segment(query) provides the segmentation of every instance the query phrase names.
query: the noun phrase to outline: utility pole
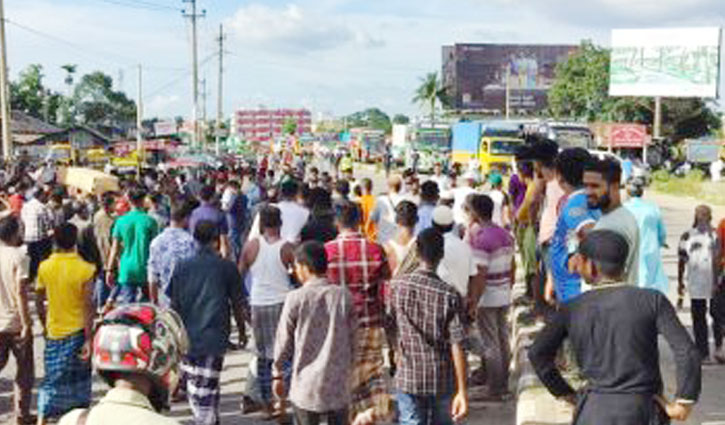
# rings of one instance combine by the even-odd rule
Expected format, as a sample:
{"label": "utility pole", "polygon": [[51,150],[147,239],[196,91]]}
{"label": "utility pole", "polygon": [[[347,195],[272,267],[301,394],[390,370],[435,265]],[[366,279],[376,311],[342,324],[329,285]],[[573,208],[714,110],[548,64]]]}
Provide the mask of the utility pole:
{"label": "utility pole", "polygon": [[192,147],[198,147],[199,132],[198,123],[198,100],[199,95],[198,86],[198,61],[197,38],[197,19],[205,17],[205,13],[204,9],[201,13],[197,13],[196,0],[181,0],[185,3],[191,3],[191,13],[187,13],[184,10],[184,16],[191,20],[192,38],[192,95],[193,99],[192,108],[192,123],[193,127],[192,136]]}
{"label": "utility pole", "polygon": [[510,65],[507,65],[506,71],[505,96],[505,113],[506,121],[510,119],[510,83]]}
{"label": "utility pole", "polygon": [[137,135],[136,133],[137,148],[136,146],[138,166],[137,171],[140,176],[142,162],[144,161],[145,157],[142,132],[143,128],[142,122],[143,118],[143,99],[142,76],[142,65],[138,64],[138,82],[137,119]]}
{"label": "utility pole", "polygon": [[[655,99],[655,107],[653,136],[654,142],[659,142],[661,138],[662,114],[662,98],[658,96]],[[648,151],[646,140],[643,146],[643,161],[646,166],[647,163],[647,149]]]}
{"label": "utility pole", "polygon": [[201,137],[200,144],[203,150],[207,150],[206,141],[206,136],[207,112],[207,82],[206,77],[202,79],[201,84],[202,88],[201,93],[202,104],[201,109],[201,123],[200,127]]}
{"label": "utility pole", "polygon": [[8,162],[12,156],[11,121],[9,92],[8,85],[7,62],[7,54],[5,33],[4,0],[0,0],[0,91],[0,118],[2,121],[1,125],[3,157]]}
{"label": "utility pole", "polygon": [[223,31],[223,25],[220,23],[220,29],[219,36],[217,40],[219,44],[219,65],[217,105],[217,113],[215,137],[215,154],[220,155],[220,142],[223,117],[223,69],[224,43],[225,37]]}

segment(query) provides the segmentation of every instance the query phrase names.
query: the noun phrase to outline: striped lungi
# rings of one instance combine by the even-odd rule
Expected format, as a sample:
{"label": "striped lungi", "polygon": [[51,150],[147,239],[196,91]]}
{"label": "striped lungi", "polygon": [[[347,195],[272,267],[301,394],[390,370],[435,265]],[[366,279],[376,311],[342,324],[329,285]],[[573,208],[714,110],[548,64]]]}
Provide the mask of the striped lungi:
{"label": "striped lungi", "polygon": [[75,408],[87,408],[90,404],[92,379],[90,362],[81,360],[79,356],[85,340],[83,331],[59,340],[46,339],[46,345],[44,354],[45,374],[38,396],[38,414],[44,418],[58,417]]}
{"label": "striped lungi", "polygon": [[186,379],[186,383],[187,395],[194,419],[194,425],[217,425],[219,421],[220,379],[224,358],[223,356],[186,356],[182,362],[181,368],[185,375]]}
{"label": "striped lungi", "polygon": [[377,416],[387,417],[392,411],[392,398],[386,384],[383,353],[383,346],[385,339],[385,334],[382,328],[358,328],[355,337],[357,344],[355,352],[355,361],[351,377],[351,398],[350,415],[351,421],[358,414],[373,407]]}
{"label": "striped lungi", "polygon": [[261,396],[264,403],[270,403],[272,400],[271,385],[271,369],[274,358],[274,350],[276,331],[284,304],[282,303],[268,306],[251,306],[251,321],[257,359],[257,379]]}

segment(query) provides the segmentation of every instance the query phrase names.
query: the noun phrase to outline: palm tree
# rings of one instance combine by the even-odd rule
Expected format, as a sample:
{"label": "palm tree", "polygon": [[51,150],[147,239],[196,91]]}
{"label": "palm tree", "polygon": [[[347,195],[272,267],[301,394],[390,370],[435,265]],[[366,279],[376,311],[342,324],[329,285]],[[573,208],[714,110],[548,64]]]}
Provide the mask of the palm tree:
{"label": "palm tree", "polygon": [[65,79],[65,83],[69,86],[72,86],[74,80],[72,76],[76,73],[77,65],[73,64],[68,64],[61,66],[61,68],[66,71],[67,75]]}
{"label": "palm tree", "polygon": [[428,106],[430,109],[431,126],[435,124],[435,119],[436,103],[440,102],[443,107],[448,104],[447,90],[439,79],[437,72],[432,72],[419,79],[421,83],[416,90],[413,99],[413,103],[417,103],[423,106]]}

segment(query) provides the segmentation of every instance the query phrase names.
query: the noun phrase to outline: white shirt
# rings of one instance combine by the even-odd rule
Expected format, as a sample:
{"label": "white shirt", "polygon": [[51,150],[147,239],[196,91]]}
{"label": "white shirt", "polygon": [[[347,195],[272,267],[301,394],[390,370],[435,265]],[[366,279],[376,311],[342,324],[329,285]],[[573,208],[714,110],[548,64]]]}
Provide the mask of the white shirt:
{"label": "white shirt", "polygon": [[466,223],[466,215],[463,207],[468,196],[473,193],[476,193],[476,190],[469,186],[462,186],[454,189],[454,204],[453,211],[454,221],[458,224],[462,224]]}
{"label": "white shirt", "polygon": [[269,244],[264,237],[258,237],[259,249],[255,260],[249,270],[252,280],[252,284],[250,294],[250,305],[255,306],[266,306],[284,303],[287,295],[291,290],[289,278],[287,271],[281,257],[281,249],[288,241],[281,239],[273,244]]}
{"label": "white shirt", "polygon": [[444,235],[444,256],[439,265],[437,273],[442,280],[456,289],[462,297],[467,296],[470,277],[477,275],[477,267],[474,261],[470,246],[452,233],[453,232],[449,232]]}
{"label": "white shirt", "polygon": [[505,198],[504,193],[499,190],[492,190],[487,194],[492,200],[494,204],[494,207],[492,215],[492,221],[497,225],[504,228],[503,215],[503,206]]}
{"label": "white shirt", "polygon": [[712,291],[714,280],[713,259],[717,250],[717,238],[714,232],[700,232],[697,228],[693,228],[684,233],[679,243],[679,254],[681,258],[686,259],[686,271],[688,290],[691,299],[710,299],[712,296]]}
{"label": "white shirt", "polygon": [[429,179],[434,182],[438,185],[439,191],[440,192],[442,192],[450,189],[450,180],[447,176],[443,175],[437,176],[434,175]]}
{"label": "white shirt", "polygon": [[[279,209],[281,214],[282,224],[280,232],[282,239],[292,243],[298,243],[301,231],[307,222],[310,214],[309,210],[293,201],[283,201],[272,205]],[[254,238],[260,237],[259,219],[259,214],[257,214],[252,225],[248,239],[250,240]]]}

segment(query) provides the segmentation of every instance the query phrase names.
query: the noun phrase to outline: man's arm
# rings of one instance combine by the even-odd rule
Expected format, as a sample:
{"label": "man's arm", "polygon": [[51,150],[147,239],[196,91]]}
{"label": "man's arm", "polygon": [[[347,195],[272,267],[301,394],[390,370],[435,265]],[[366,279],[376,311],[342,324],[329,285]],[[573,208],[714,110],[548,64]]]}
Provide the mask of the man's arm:
{"label": "man's arm", "polygon": [[83,284],[84,310],[84,334],[85,340],[81,354],[81,358],[86,361],[90,360],[93,335],[93,324],[95,316],[93,301],[93,277]]}
{"label": "man's arm", "polygon": [[229,289],[230,297],[230,303],[233,315],[239,331],[240,340],[246,341],[246,330],[245,323],[249,321],[250,315],[248,303],[244,296],[242,289],[243,284],[242,277],[239,273],[236,267],[232,267],[230,272],[232,276],[230,280],[230,285]]}
{"label": "man's arm", "polygon": [[291,362],[294,352],[294,335],[297,324],[296,307],[294,302],[288,294],[288,298],[285,303],[281,314],[275,337],[274,358],[272,368],[273,392],[278,399],[283,399],[285,390],[284,385],[283,372],[285,363]]}
{"label": "man's arm", "polygon": [[22,331],[21,332],[21,339],[25,339],[32,338],[32,321],[28,302],[27,287],[31,284],[29,279],[26,277],[19,279],[16,286],[17,290],[18,307],[21,320]]}
{"label": "man's arm", "polygon": [[43,334],[46,335],[47,333],[47,313],[45,304],[46,298],[46,293],[45,288],[38,288],[36,291],[36,295],[35,300],[36,308],[43,330]]}
{"label": "man's arm", "polygon": [[219,236],[220,240],[220,255],[221,257],[226,259],[231,258],[230,254],[231,254],[230,244],[227,233],[223,233]]}
{"label": "man's arm", "polygon": [[259,241],[256,239],[249,239],[247,243],[243,247],[238,266],[241,276],[243,283],[247,272],[254,262],[256,258],[257,254],[259,250]]}
{"label": "man's arm", "polygon": [[107,286],[112,287],[115,285],[115,278],[113,274],[114,269],[115,269],[120,251],[120,247],[121,243],[119,239],[114,237],[111,245],[109,257],[106,262],[105,265],[106,282]]}
{"label": "man's arm", "polygon": [[289,271],[294,264],[295,260],[294,248],[295,249],[293,244],[288,242],[284,244],[281,250],[280,257],[281,255],[281,260],[286,269]]}
{"label": "man's arm", "polygon": [[474,276],[470,277],[467,301],[467,314],[472,318],[476,316],[476,310],[479,303],[480,299],[485,291],[486,285],[486,281],[487,267],[480,264],[477,267],[478,273]]}
{"label": "man's arm", "polygon": [[465,354],[461,345],[457,343],[451,345],[451,353],[454,365],[454,369],[456,385],[456,392],[452,404],[452,417],[455,422],[459,422],[467,416],[469,408],[468,406],[467,385],[466,381],[467,379],[467,370]]}
{"label": "man's arm", "polygon": [[[685,276],[686,264],[688,260],[688,254],[686,245],[689,238],[689,233],[684,233],[680,240],[678,256],[678,297],[684,297],[685,289],[684,278]],[[680,303],[678,299],[678,307]]]}
{"label": "man's arm", "polygon": [[536,374],[552,395],[556,397],[570,397],[575,395],[575,391],[562,376],[556,365],[555,360],[557,354],[564,340],[567,336],[567,328],[566,323],[568,319],[566,310],[560,310],[556,315],[552,321],[545,327],[537,337],[529,350],[528,355]]}

